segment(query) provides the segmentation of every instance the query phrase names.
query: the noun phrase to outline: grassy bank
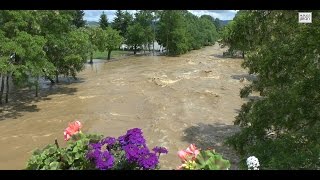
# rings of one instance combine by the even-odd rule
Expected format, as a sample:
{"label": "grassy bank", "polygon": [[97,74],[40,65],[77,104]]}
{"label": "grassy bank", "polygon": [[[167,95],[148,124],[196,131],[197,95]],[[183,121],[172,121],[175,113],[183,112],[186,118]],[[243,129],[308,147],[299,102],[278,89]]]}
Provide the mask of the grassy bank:
{"label": "grassy bank", "polygon": [[[116,51],[112,51],[111,54],[111,59],[113,58],[117,58],[123,56],[133,54],[133,52],[129,51],[114,50]],[[108,52],[106,51],[103,52],[95,51],[93,55],[93,58],[96,59],[103,59],[107,60]]]}

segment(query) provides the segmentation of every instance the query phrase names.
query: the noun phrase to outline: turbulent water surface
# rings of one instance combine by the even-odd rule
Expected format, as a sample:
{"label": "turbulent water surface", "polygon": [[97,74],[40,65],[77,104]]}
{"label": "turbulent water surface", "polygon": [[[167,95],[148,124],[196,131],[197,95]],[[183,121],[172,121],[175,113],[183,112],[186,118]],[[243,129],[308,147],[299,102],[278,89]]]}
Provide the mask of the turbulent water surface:
{"label": "turbulent water surface", "polygon": [[28,91],[22,92],[9,104],[0,108],[0,169],[23,169],[33,150],[37,148],[42,148],[49,143],[53,143],[56,137],[61,145],[65,145],[63,138],[63,131],[69,122],[78,119],[84,124],[83,132],[99,133],[109,136],[119,136],[125,133],[127,129],[138,127],[142,129],[147,140],[148,146],[152,147],[158,145],[169,148],[169,154],[160,158],[162,169],[174,169],[181,163],[176,152],[181,149],[185,149],[191,142],[202,148],[212,147],[222,154],[234,164],[239,161],[235,153],[223,143],[226,137],[231,135],[239,129],[233,125],[234,118],[244,101],[239,96],[239,91],[247,82],[247,71],[240,67],[242,59],[222,58],[223,50],[216,45],[198,50],[179,57],[149,56],[130,57],[117,61],[109,62],[96,59],[93,65],[86,65],[85,70],[78,75],[79,79],[72,83],[63,83],[58,85],[45,87],[40,93],[41,97],[37,99],[29,97]]}

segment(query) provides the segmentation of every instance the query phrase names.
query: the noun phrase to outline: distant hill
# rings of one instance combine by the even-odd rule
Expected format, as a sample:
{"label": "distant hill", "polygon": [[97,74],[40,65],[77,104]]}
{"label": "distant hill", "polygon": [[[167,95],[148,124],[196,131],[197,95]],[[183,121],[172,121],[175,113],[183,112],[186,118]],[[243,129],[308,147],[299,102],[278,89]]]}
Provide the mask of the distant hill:
{"label": "distant hill", "polygon": [[99,22],[93,21],[86,21],[87,26],[99,26]]}
{"label": "distant hill", "polygon": [[224,26],[228,24],[231,20],[220,20],[221,27],[222,26]]}
{"label": "distant hill", "polygon": [[[96,26],[94,27],[99,26],[99,22],[93,21],[86,21],[87,26]],[[220,23],[222,27],[228,24],[231,20],[220,20]]]}

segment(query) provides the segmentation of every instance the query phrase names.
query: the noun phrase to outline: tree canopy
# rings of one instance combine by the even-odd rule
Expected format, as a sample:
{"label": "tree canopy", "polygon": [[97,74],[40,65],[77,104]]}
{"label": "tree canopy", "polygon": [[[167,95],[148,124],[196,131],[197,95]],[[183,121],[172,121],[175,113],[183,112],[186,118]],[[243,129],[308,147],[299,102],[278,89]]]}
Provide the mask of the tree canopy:
{"label": "tree canopy", "polygon": [[107,27],[106,30],[105,30],[101,28],[97,28],[96,31],[95,44],[98,50],[102,52],[106,51],[107,49],[108,53],[108,59],[110,59],[110,57],[112,50],[116,49],[120,46],[123,41],[123,37],[121,36],[120,35],[118,31],[111,28],[112,27]]}
{"label": "tree canopy", "polygon": [[318,45],[320,42],[319,19],[320,15],[319,11],[312,11],[313,21],[311,24],[299,24],[297,18],[298,11],[239,11],[236,17],[226,28],[224,33],[223,40],[230,48],[248,52],[244,60],[243,67],[248,68],[250,73],[258,78],[240,91],[241,97],[247,97],[253,92],[259,92],[261,97],[251,100],[243,105],[239,114],[236,119],[235,124],[240,125],[241,131],[229,139],[229,143],[244,157],[254,155],[260,159],[262,168],[269,169],[316,169],[320,168],[319,159],[320,144],[319,139],[320,125],[319,121],[320,117],[319,111],[320,99],[320,72],[319,51]]}
{"label": "tree canopy", "polygon": [[187,11],[175,10],[166,10],[160,12],[160,16],[159,25],[157,31],[157,39],[159,43],[165,47],[168,55],[177,55],[182,54],[194,49],[198,49],[206,45],[210,45],[214,44],[218,37],[218,32],[217,34],[216,28],[213,22],[205,18],[200,18]]}
{"label": "tree canopy", "polygon": [[99,20],[99,24],[100,28],[104,29],[105,30],[108,26],[108,21],[107,16],[104,12],[104,10],[101,15]]}
{"label": "tree canopy", "polygon": [[199,18],[186,11],[169,10],[163,11],[155,11],[145,10],[137,11],[134,16],[127,11],[118,10],[111,27],[109,27],[107,16],[104,11],[101,15],[99,22],[101,28],[85,27],[84,11],[80,10],[32,10],[22,11],[0,10],[0,38],[1,42],[0,47],[0,101],[2,104],[2,98],[5,93],[7,103],[9,94],[9,81],[12,81],[16,87],[23,87],[28,86],[36,89],[36,96],[38,96],[39,82],[39,78],[44,77],[54,83],[59,83],[60,75],[76,79],[77,73],[83,69],[88,57],[92,63],[93,52],[97,50],[102,51],[108,51],[108,60],[113,50],[119,48],[122,42],[134,48],[134,54],[139,49],[149,47],[155,39],[166,49],[168,55],[179,55],[193,49],[198,49],[203,46],[213,44],[217,38],[217,33],[213,21],[208,17]]}

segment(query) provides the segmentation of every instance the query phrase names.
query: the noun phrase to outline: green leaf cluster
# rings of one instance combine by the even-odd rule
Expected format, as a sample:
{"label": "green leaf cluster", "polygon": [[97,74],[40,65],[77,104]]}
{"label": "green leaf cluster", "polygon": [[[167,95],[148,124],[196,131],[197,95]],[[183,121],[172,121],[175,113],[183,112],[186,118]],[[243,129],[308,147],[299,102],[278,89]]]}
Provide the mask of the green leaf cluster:
{"label": "green leaf cluster", "polygon": [[217,153],[213,150],[207,150],[203,151],[200,151],[200,154],[198,154],[195,161],[196,163],[196,169],[203,170],[228,170],[230,167],[230,163],[229,161],[224,159],[219,153]]}
{"label": "green leaf cluster", "polygon": [[103,137],[100,135],[88,134],[88,135],[80,133],[72,136],[73,141],[69,141],[66,147],[58,147],[57,144],[50,144],[43,149],[34,151],[31,157],[28,161],[26,169],[31,170],[75,170],[94,169],[94,166],[87,160],[86,155],[89,149],[89,143],[94,143],[99,141]]}

